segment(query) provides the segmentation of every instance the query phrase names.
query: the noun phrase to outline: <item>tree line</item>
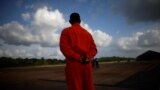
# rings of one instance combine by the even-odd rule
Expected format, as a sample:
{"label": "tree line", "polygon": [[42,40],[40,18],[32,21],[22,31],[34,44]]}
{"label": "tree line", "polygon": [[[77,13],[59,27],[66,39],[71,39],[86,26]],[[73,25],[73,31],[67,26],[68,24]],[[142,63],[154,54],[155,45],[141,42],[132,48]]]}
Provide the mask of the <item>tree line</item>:
{"label": "tree line", "polygon": [[[47,59],[43,58],[43,57],[39,59],[35,58],[18,58],[4,57],[0,57],[0,68],[7,67],[13,67],[26,66],[30,66],[45,65],[52,65],[59,64],[63,64],[67,61],[64,60],[58,59]],[[97,61],[100,62],[105,62],[116,61],[118,62],[125,61],[129,62],[135,60],[135,58],[123,57],[118,57],[115,56],[111,57],[105,57],[97,58]]]}
{"label": "tree line", "polygon": [[111,57],[102,57],[97,60],[100,62],[108,62],[115,61],[119,62],[124,61],[130,62],[131,61],[135,61],[135,58],[127,57],[120,57],[115,56]]}
{"label": "tree line", "polygon": [[43,57],[39,59],[35,58],[18,58],[4,57],[0,57],[0,66],[1,68],[6,67],[11,67],[26,66],[31,66],[44,65],[48,65],[61,64],[65,63],[65,60],[57,59],[47,59],[43,58]]}

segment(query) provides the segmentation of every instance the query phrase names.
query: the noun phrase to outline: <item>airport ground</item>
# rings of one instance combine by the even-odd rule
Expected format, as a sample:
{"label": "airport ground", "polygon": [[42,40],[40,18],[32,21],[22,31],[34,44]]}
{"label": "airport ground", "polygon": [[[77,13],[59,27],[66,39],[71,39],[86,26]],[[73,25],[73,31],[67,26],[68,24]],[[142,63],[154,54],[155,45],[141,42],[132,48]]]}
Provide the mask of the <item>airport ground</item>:
{"label": "airport ground", "polygon": [[[160,62],[156,61],[149,62],[145,62],[141,61],[142,62],[112,62],[100,63],[100,68],[93,68],[94,83],[96,90],[159,90],[160,86]],[[1,68],[0,71],[0,90],[67,90],[66,82],[65,79],[64,70],[65,64],[60,64],[62,65],[55,65],[41,66],[21,67]]]}

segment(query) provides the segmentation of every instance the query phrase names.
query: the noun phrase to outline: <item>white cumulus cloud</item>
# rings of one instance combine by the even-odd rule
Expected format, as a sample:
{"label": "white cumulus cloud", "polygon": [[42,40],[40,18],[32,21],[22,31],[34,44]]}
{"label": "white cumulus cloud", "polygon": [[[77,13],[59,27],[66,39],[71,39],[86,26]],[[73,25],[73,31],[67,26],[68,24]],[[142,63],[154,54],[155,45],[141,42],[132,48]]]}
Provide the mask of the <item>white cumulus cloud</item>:
{"label": "white cumulus cloud", "polygon": [[[64,14],[57,9],[53,10],[52,9],[48,9],[48,7],[42,7],[40,8],[36,8],[38,9],[34,12],[33,13],[29,12],[22,13],[21,15],[24,21],[28,20],[27,21],[30,23],[27,25],[25,25],[17,21],[12,21],[8,23],[6,23],[0,26],[0,56],[18,57],[29,58],[35,57],[36,58],[42,58],[40,57],[49,58],[59,58],[64,59],[64,57],[60,51],[58,46],[59,42],[60,33],[62,30],[64,28],[70,25],[69,24],[64,18],[63,15]],[[106,47],[109,46],[112,41],[112,36],[101,30],[97,29],[98,30],[94,30],[86,23],[82,22],[82,27],[86,28],[92,35],[98,48],[102,47]]]}
{"label": "white cumulus cloud", "polygon": [[160,30],[154,30],[156,29],[152,30],[149,30],[144,33],[144,34],[139,37],[138,45],[141,47],[155,47],[160,46]]}
{"label": "white cumulus cloud", "polygon": [[97,46],[100,47],[106,47],[110,45],[112,41],[112,36],[108,34],[107,33],[102,31],[103,30],[94,30],[89,27],[89,25],[82,22],[81,26],[82,24],[82,28],[83,26],[87,31],[88,29],[88,33],[89,32],[92,34],[93,38],[94,39]]}
{"label": "white cumulus cloud", "polygon": [[34,19],[33,23],[36,25],[43,27],[48,27],[53,28],[53,29],[58,27],[62,27],[65,22],[64,17],[63,19],[63,14],[57,9],[53,11],[54,10],[50,10],[46,7],[42,7],[44,8],[39,8],[34,15]]}
{"label": "white cumulus cloud", "polygon": [[6,24],[5,24],[2,26],[0,26],[0,37],[5,43],[18,45],[19,44],[23,44],[21,43],[28,45],[29,43],[27,42],[35,42],[33,41],[34,39],[33,35],[29,32],[28,31],[25,27],[17,22],[11,22]]}
{"label": "white cumulus cloud", "polygon": [[143,36],[143,32],[139,32],[135,33],[132,37],[121,37],[118,41],[118,46],[125,50],[138,49],[137,44],[138,40],[139,42],[139,38],[142,34]]}
{"label": "white cumulus cloud", "polygon": [[132,53],[135,52],[140,51],[138,52],[143,52],[147,50],[153,50],[158,51],[160,50],[159,45],[160,47],[160,36],[159,38],[160,34],[160,30],[155,29],[151,29],[143,32],[138,32],[134,34],[132,35],[134,36],[128,37],[123,37],[119,39],[118,40],[118,45],[120,49],[121,47],[121,50],[127,51],[131,51]]}
{"label": "white cumulus cloud", "polygon": [[112,36],[111,36],[108,34],[100,30],[97,30],[93,32],[93,37],[97,45],[97,46],[101,47],[105,47],[110,45],[112,40]]}
{"label": "white cumulus cloud", "polygon": [[[62,29],[62,25],[64,25],[65,21],[64,17],[63,19],[63,14],[61,13],[57,10],[48,10],[48,8],[47,7],[43,7],[43,8],[36,9],[38,10],[32,15],[33,20],[30,26],[26,26],[15,21],[5,24],[1,26],[0,27],[0,37],[5,43],[17,45],[26,45],[39,44],[43,46],[58,46],[59,40],[59,33],[55,31],[57,31],[57,29]],[[22,14],[22,16],[25,20],[31,18],[31,17],[29,13],[24,13],[26,14]]]}

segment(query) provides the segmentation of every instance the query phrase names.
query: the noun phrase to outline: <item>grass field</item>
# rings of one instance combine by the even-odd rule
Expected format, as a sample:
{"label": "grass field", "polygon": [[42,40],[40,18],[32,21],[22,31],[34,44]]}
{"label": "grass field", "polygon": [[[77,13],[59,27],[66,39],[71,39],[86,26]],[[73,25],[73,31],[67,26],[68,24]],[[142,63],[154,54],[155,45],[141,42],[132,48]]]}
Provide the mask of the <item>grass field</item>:
{"label": "grass field", "polygon": [[[160,62],[153,61],[155,62],[124,62],[116,63],[118,62],[110,63],[100,63],[100,68],[93,68],[93,73],[95,86],[96,90],[159,90],[160,86]],[[64,69],[65,65],[61,64],[63,65],[57,65],[41,66],[25,67],[1,68],[0,71],[0,90],[67,90],[64,72]]]}

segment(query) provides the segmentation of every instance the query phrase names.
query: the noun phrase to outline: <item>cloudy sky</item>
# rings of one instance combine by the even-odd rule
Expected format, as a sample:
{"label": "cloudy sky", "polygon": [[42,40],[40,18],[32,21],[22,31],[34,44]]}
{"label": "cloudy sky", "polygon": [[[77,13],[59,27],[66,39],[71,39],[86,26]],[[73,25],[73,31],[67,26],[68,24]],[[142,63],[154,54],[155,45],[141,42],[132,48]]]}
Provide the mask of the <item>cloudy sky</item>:
{"label": "cloudy sky", "polygon": [[93,36],[95,41],[98,48],[98,53],[96,57],[109,56],[116,56],[135,57],[140,54],[148,50],[154,50],[160,52],[160,0],[0,0],[0,12],[1,10],[0,19],[0,56],[7,56],[17,58],[15,57],[32,58],[42,58],[40,57],[49,58],[55,58],[62,59],[64,58],[59,49],[59,39],[61,31],[66,27],[71,25],[68,23],[69,15],[73,12],[78,12],[81,16],[82,21],[81,25],[89,31]]}

